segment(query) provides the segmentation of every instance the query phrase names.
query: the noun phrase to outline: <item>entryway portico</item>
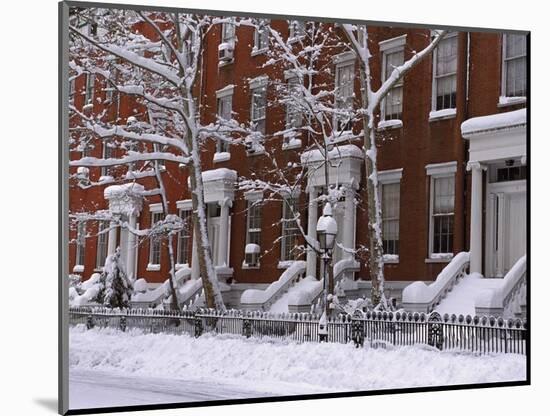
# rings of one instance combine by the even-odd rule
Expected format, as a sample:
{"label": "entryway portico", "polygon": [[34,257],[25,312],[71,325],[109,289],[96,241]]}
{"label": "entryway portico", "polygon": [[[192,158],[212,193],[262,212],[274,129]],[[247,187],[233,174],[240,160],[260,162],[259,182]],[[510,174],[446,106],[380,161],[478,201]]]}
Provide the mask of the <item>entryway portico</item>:
{"label": "entryway portico", "polygon": [[467,167],[472,173],[470,236],[470,271],[483,274],[487,277],[503,277],[506,273],[526,251],[527,207],[526,190],[527,168],[526,163],[527,143],[526,128],[526,108],[516,111],[469,119],[462,124],[462,135],[469,143],[469,161]]}

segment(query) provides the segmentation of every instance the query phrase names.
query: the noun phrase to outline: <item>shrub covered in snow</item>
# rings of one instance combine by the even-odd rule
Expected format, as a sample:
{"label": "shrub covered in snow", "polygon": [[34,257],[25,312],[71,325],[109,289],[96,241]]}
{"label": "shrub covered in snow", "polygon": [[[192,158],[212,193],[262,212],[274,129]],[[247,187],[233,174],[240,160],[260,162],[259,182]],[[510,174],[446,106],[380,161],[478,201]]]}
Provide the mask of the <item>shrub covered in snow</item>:
{"label": "shrub covered in snow", "polygon": [[104,304],[113,308],[125,308],[129,306],[129,302],[131,297],[133,288],[131,283],[127,278],[120,257],[120,251],[118,247],[116,252],[107,258],[102,277],[104,279],[105,285]]}

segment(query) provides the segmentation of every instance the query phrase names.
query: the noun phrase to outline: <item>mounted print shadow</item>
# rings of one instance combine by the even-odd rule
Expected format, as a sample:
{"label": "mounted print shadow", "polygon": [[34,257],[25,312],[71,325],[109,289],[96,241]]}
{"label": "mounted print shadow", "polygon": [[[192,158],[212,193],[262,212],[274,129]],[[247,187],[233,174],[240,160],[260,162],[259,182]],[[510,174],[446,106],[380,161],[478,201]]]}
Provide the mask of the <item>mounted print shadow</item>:
{"label": "mounted print shadow", "polygon": [[68,194],[61,209],[64,220],[61,267],[62,379],[61,414],[160,408],[529,384],[529,179],[528,104],[529,32],[523,32],[254,14],[61,2],[62,143],[61,186]]}

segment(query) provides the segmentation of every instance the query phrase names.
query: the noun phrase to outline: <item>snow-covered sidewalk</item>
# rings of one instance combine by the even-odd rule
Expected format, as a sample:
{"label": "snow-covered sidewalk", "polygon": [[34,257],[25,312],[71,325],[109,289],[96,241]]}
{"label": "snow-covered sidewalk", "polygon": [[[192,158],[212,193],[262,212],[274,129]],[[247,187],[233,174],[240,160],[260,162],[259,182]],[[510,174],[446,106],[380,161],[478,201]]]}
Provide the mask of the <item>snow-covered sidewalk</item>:
{"label": "snow-covered sidewalk", "polygon": [[70,330],[70,372],[100,371],[105,373],[137,377],[220,383],[246,390],[259,392],[257,396],[295,394],[374,390],[382,389],[524,380],[526,376],[526,357],[521,355],[507,354],[476,356],[464,353],[442,352],[425,347],[390,347],[386,349],[356,348],[351,344],[323,343],[297,343],[289,341],[248,339],[233,335],[204,335],[198,338],[185,335],[145,334],[134,330],[124,333],[108,328],[87,330],[81,325]]}

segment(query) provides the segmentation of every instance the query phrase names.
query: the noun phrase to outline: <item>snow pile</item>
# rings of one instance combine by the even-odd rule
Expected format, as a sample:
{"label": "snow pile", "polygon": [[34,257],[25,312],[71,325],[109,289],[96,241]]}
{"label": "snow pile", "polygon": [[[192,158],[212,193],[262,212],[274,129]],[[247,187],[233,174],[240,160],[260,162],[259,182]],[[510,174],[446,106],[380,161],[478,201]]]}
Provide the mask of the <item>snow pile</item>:
{"label": "snow pile", "polygon": [[105,199],[116,199],[123,198],[129,195],[138,195],[138,196],[142,195],[144,191],[144,187],[140,184],[133,182],[120,185],[113,185],[106,187],[104,191],[104,195]]}
{"label": "snow pile", "polygon": [[320,392],[354,391],[429,386],[526,380],[526,356],[512,354],[500,354],[477,356],[462,353],[442,352],[422,346],[379,349],[364,348],[356,349],[353,344],[323,343],[299,343],[269,339],[260,340],[231,335],[216,336],[208,334],[196,338],[186,335],[146,334],[133,330],[124,333],[111,329],[98,329],[86,330],[84,324],[70,329],[69,363],[71,371],[99,371],[143,377],[159,377],[184,380],[239,381],[244,387],[260,383],[273,383],[275,389],[281,383],[292,383],[296,387],[295,394],[300,394],[301,388],[316,388]]}
{"label": "snow pile", "polygon": [[278,280],[270,284],[265,290],[249,289],[244,291],[241,296],[241,304],[263,304],[266,302],[280,290],[286,287],[292,280],[305,271],[306,265],[306,261],[294,261],[285,271]]}
{"label": "snow pile", "polygon": [[299,281],[287,291],[288,292],[274,303],[268,311],[272,313],[289,313],[288,305],[310,305],[314,298],[322,292],[322,281],[319,281],[311,276],[307,276]]}
{"label": "snow pile", "polygon": [[509,128],[524,125],[526,124],[526,109],[521,109],[519,110],[480,117],[476,117],[469,119],[462,123],[461,130],[463,136],[471,135],[477,132],[500,129]]}
{"label": "snow pile", "polygon": [[462,252],[457,254],[447,266],[440,272],[435,281],[428,286],[423,282],[419,281],[415,282],[408,286],[403,290],[402,299],[402,303],[430,303],[435,300],[436,297],[451,284],[454,278],[469,260],[470,256],[469,252]]}
{"label": "snow pile", "polygon": [[225,168],[218,168],[220,169],[215,169],[202,172],[202,176],[203,182],[220,181],[230,181],[235,182],[237,179],[237,171]]}
{"label": "snow pile", "polygon": [[[363,159],[363,152],[360,148],[356,146],[351,144],[336,146],[328,152],[328,159],[335,159],[349,157]],[[325,160],[324,152],[318,149],[315,149],[302,153],[301,158],[301,163],[303,164],[319,162]]]}
{"label": "snow pile", "polygon": [[503,302],[507,295],[509,295],[526,273],[526,256],[524,255],[516,262],[503,279],[493,279],[498,281],[498,285],[496,285],[492,288],[481,292],[475,298],[475,305],[479,307],[490,308],[500,308],[504,307]]}
{"label": "snow pile", "polygon": [[95,302],[96,298],[103,288],[103,284],[101,281],[101,277],[100,273],[93,273],[89,279],[80,284],[78,289],[82,292],[79,296],[77,289],[73,287],[70,289],[74,289],[69,292],[69,300],[70,306],[83,306]]}
{"label": "snow pile", "polygon": [[441,302],[434,310],[444,315],[445,313],[458,315],[461,314],[465,316],[468,315],[475,316],[475,300],[477,295],[487,290],[498,287],[502,284],[502,279],[485,278],[481,275],[477,273],[466,275]]}

